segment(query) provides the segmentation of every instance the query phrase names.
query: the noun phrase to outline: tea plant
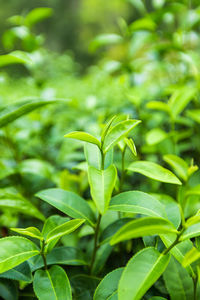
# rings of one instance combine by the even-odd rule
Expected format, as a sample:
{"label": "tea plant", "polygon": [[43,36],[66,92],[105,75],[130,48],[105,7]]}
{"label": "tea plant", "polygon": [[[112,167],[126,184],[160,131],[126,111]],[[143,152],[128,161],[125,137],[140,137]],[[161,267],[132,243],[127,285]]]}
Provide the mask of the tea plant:
{"label": "tea plant", "polygon": [[[80,299],[86,297],[96,299],[138,299],[155,296],[153,286],[157,281],[161,284],[160,291],[162,296],[166,296],[161,278],[162,274],[165,285],[172,299],[186,295],[192,299],[198,299],[199,291],[199,284],[198,280],[199,268],[197,263],[200,256],[198,249],[199,223],[200,217],[199,212],[185,220],[184,213],[185,199],[192,190],[187,190],[172,172],[155,163],[148,161],[134,161],[125,168],[125,154],[128,148],[136,156],[136,150],[133,140],[127,137],[141,121],[129,119],[116,122],[115,116],[103,127],[100,140],[89,133],[76,131],[64,135],[69,139],[75,139],[85,142],[85,154],[87,163],[80,166],[87,171],[92,202],[81,197],[76,193],[57,188],[47,189],[39,192],[35,195],[67,216],[53,215],[46,219],[41,232],[37,227],[19,228],[10,229],[21,235],[29,236],[31,240],[27,238],[18,236],[7,237],[0,239],[0,266],[1,278],[9,279],[2,284],[9,286],[10,280],[19,281],[20,286],[26,286],[27,290],[32,282],[34,292],[39,299],[44,299],[48,297],[55,299]],[[123,192],[123,184],[126,180],[126,175],[131,172],[135,172],[158,181],[179,186],[177,202],[165,195],[150,194],[133,190]],[[179,177],[186,182],[192,174],[197,170],[197,166],[189,166],[180,158],[173,155],[169,155],[164,158],[175,170]],[[79,249],[67,246],[56,246],[60,238],[71,233],[81,226],[79,233]],[[118,172],[113,159],[114,147],[118,145],[122,153],[122,167]],[[184,280],[181,292],[179,286],[174,285],[175,280]],[[109,265],[109,260],[116,256],[115,268]],[[77,266],[77,271],[65,268],[65,264]],[[10,292],[14,300],[15,290],[11,287]],[[106,275],[99,283],[99,274]],[[179,274],[184,274],[184,278],[179,278]],[[79,287],[81,277],[82,281],[80,292]]]}

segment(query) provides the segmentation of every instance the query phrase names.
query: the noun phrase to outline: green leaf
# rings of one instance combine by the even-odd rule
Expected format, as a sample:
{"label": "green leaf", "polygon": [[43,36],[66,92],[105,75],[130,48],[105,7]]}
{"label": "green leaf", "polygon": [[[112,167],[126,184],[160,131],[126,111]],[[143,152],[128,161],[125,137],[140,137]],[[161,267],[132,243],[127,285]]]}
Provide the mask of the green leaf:
{"label": "green leaf", "polygon": [[0,273],[0,278],[6,278],[8,279],[21,281],[30,282],[32,281],[32,275],[30,267],[28,263],[26,261],[12,269],[9,270],[1,274]]}
{"label": "green leaf", "polygon": [[101,167],[101,154],[100,149],[96,147],[96,145],[88,143],[85,143],[84,148],[84,152],[86,160],[88,165],[91,166],[95,167],[96,169],[100,169]]}
{"label": "green leaf", "polygon": [[40,7],[38,8],[32,9],[27,15],[25,18],[25,20],[24,24],[27,26],[31,27],[35,24],[45,19],[50,17],[51,16],[53,12],[52,8],[46,7]]}
{"label": "green leaf", "polygon": [[123,268],[119,268],[109,273],[102,279],[100,283],[97,287],[94,294],[93,300],[109,300],[115,295],[117,295],[118,284],[123,270]]}
{"label": "green leaf", "polygon": [[0,238],[0,273],[2,273],[8,271],[8,270],[13,268],[18,265],[27,260],[31,257],[36,255],[40,253],[39,252],[37,246],[33,243],[27,239],[22,237],[8,237],[4,238]]}
{"label": "green leaf", "polygon": [[199,236],[200,236],[200,223],[195,223],[197,224],[194,224],[185,229],[183,233],[180,238],[180,241],[183,241],[187,239],[193,238]]}
{"label": "green leaf", "polygon": [[146,218],[142,218],[134,220],[125,225],[115,234],[111,240],[110,244],[113,245],[122,241],[126,240],[140,237],[145,236],[158,234],[169,233],[175,233],[177,232],[174,226],[167,220],[162,218],[150,217],[144,217]]}
{"label": "green leaf", "polygon": [[15,283],[10,280],[2,278],[1,280],[0,278],[0,297],[5,300],[14,300],[18,299],[18,290]]}
{"label": "green leaf", "polygon": [[[130,259],[123,272],[121,278],[119,282],[118,291],[118,296],[119,300],[140,300],[146,292],[157,280],[161,276],[168,264],[170,259],[170,254],[164,255],[160,254],[157,250],[151,247],[149,247],[142,250],[135,255]],[[132,283],[134,278],[134,284]]]}
{"label": "green leaf", "polygon": [[188,176],[188,166],[186,162],[184,160],[177,156],[172,154],[168,154],[163,157],[164,161],[168,163],[173,169],[176,174],[182,179],[185,181],[187,180]]}
{"label": "green leaf", "polygon": [[131,24],[130,23],[129,27],[131,31],[144,30],[154,31],[156,28],[156,24],[151,18],[147,18],[147,17],[145,18],[141,18],[135,21]]}
{"label": "green leaf", "polygon": [[187,190],[186,195],[187,196],[195,195],[200,196],[200,184],[196,185],[196,186],[191,188]]}
{"label": "green leaf", "polygon": [[149,145],[155,145],[161,142],[167,138],[168,138],[168,134],[166,132],[159,128],[155,128],[151,130],[146,133],[146,143]]}
{"label": "green leaf", "polygon": [[112,247],[107,243],[98,248],[96,255],[95,261],[91,271],[91,273],[96,275],[100,273],[106,263],[107,260],[112,252],[113,247]]}
{"label": "green leaf", "polygon": [[180,263],[178,262],[172,257],[163,275],[166,287],[170,295],[170,299],[173,300],[189,300],[193,299],[193,284],[192,279],[186,270],[182,267]]}
{"label": "green leaf", "polygon": [[198,249],[194,247],[187,253],[186,254],[182,262],[183,267],[185,268],[187,267],[197,260],[199,260],[200,258],[200,251],[198,251]]}
{"label": "green leaf", "polygon": [[[72,247],[60,246],[62,247],[57,247],[53,249],[50,253],[47,253],[46,257],[47,265],[52,265],[56,264],[63,265],[69,265],[76,266],[87,265],[87,263],[83,254],[80,249]],[[28,260],[32,272],[45,266],[42,258],[41,255],[40,255],[32,257],[29,261]]]}
{"label": "green leaf", "polygon": [[171,114],[174,120],[175,120],[177,116],[181,113],[190,101],[194,98],[197,91],[196,87],[190,86],[183,86],[185,87],[181,87],[174,92],[169,101],[169,105]]}
{"label": "green leaf", "polygon": [[94,40],[92,41],[90,45],[90,49],[92,52],[97,50],[99,48],[103,46],[111,45],[116,44],[118,44],[122,42],[123,40],[121,36],[116,34],[102,34],[97,36],[96,36]]}
{"label": "green leaf", "polygon": [[107,134],[104,141],[103,145],[103,149],[104,153],[108,151],[122,139],[127,136],[129,132],[141,122],[140,120],[126,120],[117,124],[110,129]]}
{"label": "green leaf", "polygon": [[34,276],[33,287],[36,295],[39,299],[58,300],[72,300],[72,294],[69,280],[64,270],[59,266],[55,265],[56,266],[52,266],[49,270],[38,270],[36,271]]}
{"label": "green leaf", "polygon": [[[14,104],[6,107],[7,108],[0,112],[0,128],[5,126],[14,121],[22,116],[27,114],[38,108],[42,107],[49,104],[54,104],[59,103],[61,99],[50,100],[34,99],[36,100],[32,100],[20,102]],[[66,103],[64,99],[62,101]]]}
{"label": "green leaf", "polygon": [[105,137],[107,134],[112,124],[116,118],[116,114],[115,116],[113,116],[105,126],[102,131],[101,136],[101,140],[104,141]]}
{"label": "green leaf", "polygon": [[163,205],[156,199],[150,195],[149,194],[138,191],[127,191],[129,192],[124,192],[117,195],[111,199],[109,207],[109,210],[124,212],[130,213],[143,214],[148,216],[159,217],[166,217],[166,213]]}
{"label": "green leaf", "polygon": [[170,171],[167,169],[166,169],[155,163],[147,161],[137,161],[132,163],[131,163],[128,168],[129,172],[130,171],[136,172],[153,179],[158,181],[163,182],[181,185],[181,183],[179,179]]}
{"label": "green leaf", "polygon": [[165,208],[165,209],[167,216],[168,220],[173,224],[174,224],[175,228],[177,228],[179,227],[181,222],[181,218],[179,206],[177,202],[171,197],[165,194],[158,194],[153,193],[151,196],[158,200]]}
{"label": "green leaf", "polygon": [[97,145],[100,149],[101,145],[101,144],[99,140],[90,134],[89,134],[85,132],[78,131],[74,131],[74,132],[69,133],[65,135],[64,136],[64,137],[69,138],[70,138],[86,142]]}
{"label": "green leaf", "polygon": [[32,64],[32,61],[29,54],[25,52],[21,51],[17,50],[19,51],[14,51],[8,54],[2,55],[0,55],[0,67],[3,67],[12,64]]}
{"label": "green leaf", "polygon": [[133,154],[133,155],[137,156],[137,152],[136,147],[133,140],[130,138],[126,138],[125,136],[124,140],[126,144],[129,148]]}
{"label": "green leaf", "polygon": [[169,113],[169,107],[167,103],[159,101],[151,101],[147,103],[146,107],[150,109],[162,111]]}
{"label": "green leaf", "polygon": [[[176,259],[181,265],[187,252],[193,248],[193,244],[189,239],[178,244],[170,250],[170,252]],[[172,243],[173,243],[176,238],[176,235],[174,234],[167,234],[163,235],[160,235],[161,238],[163,242],[167,249]],[[194,273],[193,272],[192,268],[189,266],[187,269],[190,274]]]}
{"label": "green leaf", "polygon": [[26,228],[11,228],[11,230],[20,234],[25,235],[41,240],[43,240],[43,237],[40,231],[35,227],[30,227]]}
{"label": "green leaf", "polygon": [[49,233],[47,236],[46,241],[46,243],[49,243],[54,240],[60,238],[65,235],[69,234],[74,231],[79,227],[86,221],[82,219],[75,219],[70,221],[69,221],[56,227],[51,231]]}
{"label": "green leaf", "polygon": [[92,227],[95,223],[95,217],[93,212],[88,203],[82,198],[76,194],[75,193],[56,188],[52,189],[49,189],[41,191],[35,195],[38,197],[61,211],[66,214],[73,218],[79,218],[86,219],[86,220]]}
{"label": "green leaf", "polygon": [[121,218],[108,225],[103,231],[100,236],[99,240],[101,245],[109,242],[112,237],[122,226],[126,224],[133,219],[129,218]]}
{"label": "green leaf", "polygon": [[113,189],[114,189],[115,184],[117,176],[117,172],[115,167],[116,166],[112,165],[105,170],[99,170],[91,166],[89,166],[88,171],[88,176],[91,192],[91,196],[97,207],[97,208],[101,214],[104,214],[108,208]]}
{"label": "green leaf", "polygon": [[0,209],[8,209],[11,211],[23,213],[23,214],[32,216],[33,217],[37,218],[43,221],[45,220],[45,218],[41,212],[29,201],[21,196],[22,195],[7,193],[7,192],[0,195]]}
{"label": "green leaf", "polygon": [[195,121],[200,124],[200,109],[195,109],[193,110],[187,110],[187,116],[194,120]]}

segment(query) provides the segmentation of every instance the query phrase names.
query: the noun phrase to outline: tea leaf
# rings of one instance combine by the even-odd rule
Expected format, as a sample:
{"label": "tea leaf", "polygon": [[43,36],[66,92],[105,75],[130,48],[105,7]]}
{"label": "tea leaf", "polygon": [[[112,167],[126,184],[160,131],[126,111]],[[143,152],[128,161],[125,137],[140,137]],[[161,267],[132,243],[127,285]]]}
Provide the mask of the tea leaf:
{"label": "tea leaf", "polygon": [[169,233],[175,233],[177,232],[174,226],[167,220],[162,218],[150,217],[144,217],[146,218],[142,218],[134,220],[124,225],[113,237],[110,242],[111,246],[122,241],[126,240],[140,237],[145,236],[158,234]]}
{"label": "tea leaf", "polygon": [[111,149],[111,147],[112,147],[118,143],[121,139],[127,136],[129,132],[141,122],[140,120],[126,120],[117,124],[110,129],[105,138],[103,145],[103,149],[104,153]]}
{"label": "tea leaf", "polygon": [[[130,259],[123,272],[119,282],[118,291],[118,296],[119,300],[140,300],[146,292],[157,280],[162,274],[166,268],[168,264],[170,259],[170,255],[164,255],[160,254],[157,250],[151,247],[142,250],[135,255]],[[133,277],[134,279],[134,285],[133,282]]]}
{"label": "tea leaf", "polygon": [[68,215],[73,218],[76,218],[85,219],[92,227],[95,223],[95,217],[93,212],[88,203],[82,198],[76,194],[75,193],[56,188],[52,189],[49,189],[41,191],[40,192],[36,194],[36,196]]}
{"label": "tea leaf", "polygon": [[186,162],[184,160],[177,156],[172,154],[168,154],[163,157],[164,161],[165,161],[173,168],[175,173],[181,178],[185,181],[187,180],[188,176],[188,166]]}
{"label": "tea leaf", "polygon": [[117,294],[118,285],[122,272],[124,268],[119,268],[109,273],[102,279],[100,283],[97,287],[94,294],[93,300],[107,300],[114,299],[110,297],[112,297]]}
{"label": "tea leaf", "polygon": [[23,262],[27,260],[31,257],[36,255],[40,253],[39,252],[37,246],[32,242],[25,238],[21,237],[7,237],[5,238],[1,238],[0,241],[0,273],[6,272],[7,271],[15,267]]}
{"label": "tea leaf", "polygon": [[23,235],[25,235],[41,240],[43,240],[43,237],[41,233],[37,228],[33,227],[30,227],[26,228],[11,228],[12,231],[19,233]]}
{"label": "tea leaf", "polygon": [[91,166],[89,166],[88,171],[89,185],[90,183],[91,193],[92,197],[98,209],[101,214],[104,214],[108,208],[113,189],[114,189],[117,173],[116,169],[114,165],[109,166],[106,170],[99,170]]}
{"label": "tea leaf", "polygon": [[96,138],[90,134],[83,132],[79,131],[75,131],[70,133],[69,133],[65,135],[64,136],[64,137],[69,138],[75,139],[86,142],[91,143],[96,145],[100,148],[101,146],[100,141]]}
{"label": "tea leaf", "polygon": [[170,171],[167,169],[166,169],[155,163],[147,161],[137,161],[132,163],[131,163],[128,168],[129,172],[130,171],[136,172],[153,179],[158,181],[175,184],[181,185],[181,183],[179,179]]}
{"label": "tea leaf", "polygon": [[117,195],[111,199],[109,207],[109,210],[119,211],[124,212],[142,214],[149,216],[158,217],[166,217],[166,213],[163,205],[156,199],[150,195],[149,194],[138,191],[131,191],[127,192],[124,192]]}
{"label": "tea leaf", "polygon": [[38,270],[36,271],[34,276],[33,287],[36,295],[39,299],[60,300],[64,299],[71,300],[72,300],[72,294],[70,285],[69,280],[65,272],[60,266],[54,265],[48,270]]}

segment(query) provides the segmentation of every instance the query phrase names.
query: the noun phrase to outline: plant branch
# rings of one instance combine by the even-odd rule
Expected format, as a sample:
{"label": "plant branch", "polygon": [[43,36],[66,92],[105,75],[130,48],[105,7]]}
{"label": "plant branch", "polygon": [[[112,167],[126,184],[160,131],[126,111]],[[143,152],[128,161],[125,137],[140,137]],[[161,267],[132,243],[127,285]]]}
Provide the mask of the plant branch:
{"label": "plant branch", "polygon": [[100,226],[101,219],[101,215],[99,214],[95,230],[94,241],[94,246],[92,256],[90,267],[90,273],[92,273],[92,269],[95,261],[96,255],[98,248],[98,237]]}

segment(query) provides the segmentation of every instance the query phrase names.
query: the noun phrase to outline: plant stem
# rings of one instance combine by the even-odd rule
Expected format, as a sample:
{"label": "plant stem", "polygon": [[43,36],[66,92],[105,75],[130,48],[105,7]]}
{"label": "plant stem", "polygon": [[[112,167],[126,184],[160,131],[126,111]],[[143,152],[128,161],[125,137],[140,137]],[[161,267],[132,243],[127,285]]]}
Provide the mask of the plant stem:
{"label": "plant stem", "polygon": [[125,177],[125,156],[126,146],[122,152],[121,165],[121,176],[120,180],[119,193],[123,192],[122,191]]}
{"label": "plant stem", "polygon": [[192,277],[193,283],[193,299],[196,300],[197,300],[197,287],[198,277],[196,276],[194,277]]}
{"label": "plant stem", "polygon": [[94,241],[94,246],[92,256],[90,267],[90,273],[92,273],[92,269],[95,261],[96,255],[98,248],[98,237],[100,226],[101,219],[101,215],[99,214],[95,230]]}
{"label": "plant stem", "polygon": [[44,264],[44,269],[47,270],[47,265],[46,256],[44,252],[45,246],[45,240],[43,240],[42,242],[41,253],[40,251]]}
{"label": "plant stem", "polygon": [[183,230],[181,230],[177,235],[176,239],[175,240],[169,247],[164,250],[162,254],[165,255],[168,253],[169,253],[169,251],[179,243],[179,240]]}

